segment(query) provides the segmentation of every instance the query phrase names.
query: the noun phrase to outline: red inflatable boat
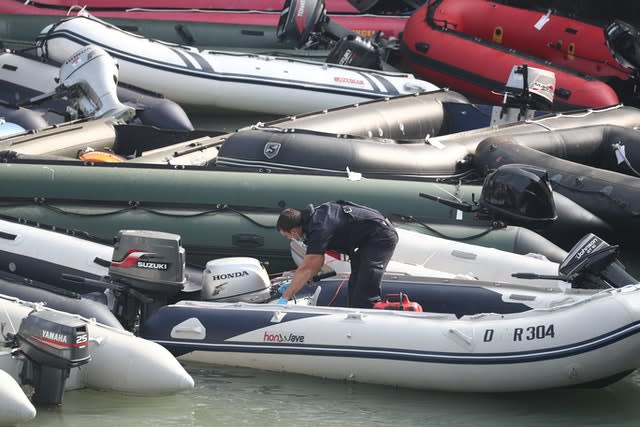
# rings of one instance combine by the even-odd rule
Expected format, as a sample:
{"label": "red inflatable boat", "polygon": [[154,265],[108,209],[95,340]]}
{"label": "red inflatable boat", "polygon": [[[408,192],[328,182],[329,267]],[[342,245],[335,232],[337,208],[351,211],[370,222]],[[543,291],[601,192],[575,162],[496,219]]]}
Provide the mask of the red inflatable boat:
{"label": "red inflatable boat", "polygon": [[514,66],[524,64],[554,72],[556,77],[554,109],[601,107],[619,103],[622,98],[634,98],[633,90],[638,72],[635,67],[636,59],[629,48],[635,42],[633,28],[619,21],[606,29],[588,23],[551,14],[509,6],[485,0],[431,0],[413,14],[405,28],[402,44],[402,51],[406,65],[416,74],[437,84],[448,87],[485,102],[498,103],[502,98],[505,82]]}

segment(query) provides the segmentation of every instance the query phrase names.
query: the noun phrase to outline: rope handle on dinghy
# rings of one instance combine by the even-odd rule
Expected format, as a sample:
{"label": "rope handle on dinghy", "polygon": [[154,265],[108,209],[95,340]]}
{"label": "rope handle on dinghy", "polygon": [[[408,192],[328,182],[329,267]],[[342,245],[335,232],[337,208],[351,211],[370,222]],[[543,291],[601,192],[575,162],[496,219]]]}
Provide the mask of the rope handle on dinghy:
{"label": "rope handle on dinghy", "polygon": [[408,222],[412,222],[420,225],[437,235],[437,236],[451,240],[459,241],[463,241],[472,240],[476,238],[481,237],[493,231],[505,228],[507,226],[504,222],[496,220],[492,220],[488,228],[476,234],[463,237],[456,237],[448,235],[437,230],[428,224],[415,218],[416,217],[397,214],[393,214],[391,215],[398,218],[401,220]]}
{"label": "rope handle on dinghy", "polygon": [[[160,210],[144,206],[141,201],[127,201],[122,203],[127,205],[125,207],[119,208],[104,212],[95,213],[79,212],[75,212],[55,206],[48,199],[41,197],[29,198],[26,203],[23,201],[17,201],[14,203],[1,205],[5,208],[19,207],[31,204],[31,202],[44,207],[59,214],[67,216],[92,217],[101,217],[115,215],[135,210],[141,210],[159,216],[178,218],[192,218],[209,215],[213,215],[223,212],[229,212],[237,214],[258,227],[266,229],[275,229],[275,225],[264,224],[257,221],[248,214],[243,212],[239,209],[226,204],[216,204],[214,208],[206,209],[190,214],[178,214],[160,211]],[[175,207],[167,203],[166,209],[175,209]],[[188,206],[183,204],[180,208],[188,208]],[[95,205],[100,205],[102,202],[94,202]],[[90,204],[93,202],[84,200]],[[268,209],[263,210],[268,212]]]}

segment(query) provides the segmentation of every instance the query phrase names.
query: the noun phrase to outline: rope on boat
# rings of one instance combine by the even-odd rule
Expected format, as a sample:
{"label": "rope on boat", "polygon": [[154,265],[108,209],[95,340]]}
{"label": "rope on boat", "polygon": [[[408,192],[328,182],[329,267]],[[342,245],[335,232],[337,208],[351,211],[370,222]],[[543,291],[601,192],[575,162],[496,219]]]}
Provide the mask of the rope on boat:
{"label": "rope on boat", "polygon": [[461,241],[471,240],[485,235],[493,231],[507,227],[505,223],[501,221],[492,221],[487,229],[480,232],[476,234],[463,237],[456,237],[448,235],[437,230],[428,224],[419,220],[412,216],[408,216],[397,214],[392,214],[397,217],[398,217],[402,220],[408,222],[412,222],[420,225],[440,237],[445,238],[450,240]]}
{"label": "rope on boat", "polygon": [[[229,212],[239,215],[258,227],[266,229],[275,229],[275,225],[269,225],[260,223],[247,214],[233,207],[226,204],[217,204],[215,208],[192,213],[171,213],[143,206],[141,201],[128,201],[126,207],[116,209],[105,212],[76,212],[58,207],[51,204],[44,198],[34,198],[33,202],[61,215],[65,215],[85,217],[103,217],[116,215],[136,210],[142,211],[159,216],[179,218],[192,218],[210,215],[214,215],[218,213]],[[19,207],[29,205],[29,203],[17,203],[10,205],[3,205],[3,207]]]}

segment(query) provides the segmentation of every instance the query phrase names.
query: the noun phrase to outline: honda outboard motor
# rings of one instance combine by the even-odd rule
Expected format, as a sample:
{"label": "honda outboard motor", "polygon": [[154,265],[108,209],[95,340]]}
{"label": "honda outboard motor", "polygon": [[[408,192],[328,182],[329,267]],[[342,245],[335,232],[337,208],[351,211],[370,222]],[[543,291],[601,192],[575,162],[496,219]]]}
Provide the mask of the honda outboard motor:
{"label": "honda outboard motor", "polygon": [[186,263],[185,251],[181,244],[181,239],[179,235],[155,231],[137,230],[121,230],[116,238],[112,260],[109,270],[109,276],[112,282],[110,287],[116,295],[114,313],[126,329],[133,329],[136,322],[145,318],[156,309],[169,303],[183,288],[186,281],[185,271]]}
{"label": "honda outboard motor", "polygon": [[121,103],[117,97],[118,67],[114,59],[104,50],[96,46],[88,45],[78,50],[61,65],[59,75],[60,86],[55,90],[60,93],[69,93],[76,104],[79,111],[86,117],[102,117],[109,116],[127,121],[134,117],[135,109]]}
{"label": "honda outboard motor", "polygon": [[70,369],[90,362],[88,331],[86,323],[82,320],[51,311],[33,311],[23,320],[15,337],[15,343],[25,358],[24,364],[20,375],[22,383],[33,386],[34,392],[31,398],[36,404],[57,405],[62,403],[65,382],[69,375]]}
{"label": "honda outboard motor", "polygon": [[574,287],[585,288],[596,288],[621,287],[626,285],[638,283],[637,279],[628,274],[621,262],[617,258],[619,246],[612,246],[594,234],[590,233],[581,239],[571,250],[559,267],[559,273],[567,277]]}
{"label": "honda outboard motor", "polygon": [[327,47],[331,50],[325,61],[329,63],[382,70],[380,42],[379,35],[373,40],[364,38],[357,34],[333,22],[327,14],[323,0],[287,0],[281,13],[276,33],[279,40],[290,40],[294,42],[297,48],[308,48],[322,45]]}
{"label": "honda outboard motor", "polygon": [[232,257],[208,261],[203,276],[201,295],[202,300],[225,302],[234,302],[238,301],[256,303],[266,302],[272,298],[270,279],[265,269],[259,261],[253,258],[243,257]]}

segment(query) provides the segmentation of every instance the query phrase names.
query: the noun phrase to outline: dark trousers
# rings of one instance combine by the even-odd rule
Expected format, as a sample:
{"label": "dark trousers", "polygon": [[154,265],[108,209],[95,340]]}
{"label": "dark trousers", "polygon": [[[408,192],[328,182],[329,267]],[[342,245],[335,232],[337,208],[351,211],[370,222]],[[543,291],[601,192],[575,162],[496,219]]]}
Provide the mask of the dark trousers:
{"label": "dark trousers", "polygon": [[350,255],[351,273],[348,285],[348,307],[365,308],[371,308],[376,300],[380,298],[380,285],[383,274],[398,242],[398,235],[392,227],[376,224],[372,234]]}

